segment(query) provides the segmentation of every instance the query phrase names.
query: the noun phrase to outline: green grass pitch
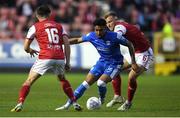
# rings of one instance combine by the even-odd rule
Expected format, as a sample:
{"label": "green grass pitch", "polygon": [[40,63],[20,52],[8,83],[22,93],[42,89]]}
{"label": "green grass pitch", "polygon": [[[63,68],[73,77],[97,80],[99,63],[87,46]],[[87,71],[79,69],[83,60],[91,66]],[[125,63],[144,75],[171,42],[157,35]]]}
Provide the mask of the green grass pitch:
{"label": "green grass pitch", "polygon": [[[55,76],[51,74],[46,74],[42,77],[32,86],[31,91],[27,98],[22,112],[14,113],[10,112],[11,108],[15,107],[18,96],[18,93],[22,83],[23,83],[27,76],[27,74],[23,74],[1,73],[0,76],[0,117],[6,116],[7,117],[11,116],[18,117],[22,116],[26,117],[34,116],[43,117],[41,116],[52,117],[54,116],[59,117],[119,117],[140,117],[138,116],[144,117],[148,116],[153,117],[157,116],[159,117],[166,116],[164,117],[180,116],[180,76],[166,76],[168,77],[150,75],[145,74],[138,78],[138,88],[134,99],[132,108],[128,111],[122,112],[116,110],[119,106],[118,104],[112,108],[106,108],[105,105],[113,96],[112,88],[110,82],[108,85],[108,90],[105,103],[100,109],[92,111],[91,110],[87,110],[86,106],[86,102],[89,97],[94,96],[98,96],[97,88],[96,83],[89,89],[85,92],[84,96],[77,101],[83,106],[83,111],[79,112],[75,111],[72,107],[68,110],[62,111],[55,111],[54,109],[59,106],[64,104],[67,98],[60,87],[58,82]],[[81,74],[75,73],[68,73],[67,77],[72,85],[73,89],[74,89],[83,81],[86,76],[86,73]],[[126,99],[127,93],[127,75],[122,75],[123,80],[122,81],[122,94]]]}

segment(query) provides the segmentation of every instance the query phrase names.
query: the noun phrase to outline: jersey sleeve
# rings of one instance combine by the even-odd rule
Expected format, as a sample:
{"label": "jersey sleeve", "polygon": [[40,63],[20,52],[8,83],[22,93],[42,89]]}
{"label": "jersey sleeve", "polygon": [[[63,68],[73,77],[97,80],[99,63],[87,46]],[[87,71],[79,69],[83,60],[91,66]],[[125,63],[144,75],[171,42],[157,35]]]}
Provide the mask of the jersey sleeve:
{"label": "jersey sleeve", "polygon": [[83,43],[84,42],[89,42],[91,39],[91,33],[89,33],[87,34],[82,36]]}
{"label": "jersey sleeve", "polygon": [[118,43],[126,46],[128,41],[124,36],[123,37],[121,33],[117,33],[116,42]]}
{"label": "jersey sleeve", "polygon": [[34,25],[30,27],[27,34],[26,38],[33,40],[34,39],[36,30]]}
{"label": "jersey sleeve", "polygon": [[126,34],[126,27],[122,25],[116,25],[114,29],[114,32],[119,32],[120,34],[120,31],[123,35]]}

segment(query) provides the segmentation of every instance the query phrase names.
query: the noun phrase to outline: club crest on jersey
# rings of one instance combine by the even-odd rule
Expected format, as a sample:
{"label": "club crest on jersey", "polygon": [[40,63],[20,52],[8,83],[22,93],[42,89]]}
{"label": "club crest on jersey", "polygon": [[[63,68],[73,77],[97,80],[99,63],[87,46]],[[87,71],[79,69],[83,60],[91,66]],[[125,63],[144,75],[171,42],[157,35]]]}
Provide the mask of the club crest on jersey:
{"label": "club crest on jersey", "polygon": [[110,41],[106,41],[106,45],[110,45],[111,44]]}

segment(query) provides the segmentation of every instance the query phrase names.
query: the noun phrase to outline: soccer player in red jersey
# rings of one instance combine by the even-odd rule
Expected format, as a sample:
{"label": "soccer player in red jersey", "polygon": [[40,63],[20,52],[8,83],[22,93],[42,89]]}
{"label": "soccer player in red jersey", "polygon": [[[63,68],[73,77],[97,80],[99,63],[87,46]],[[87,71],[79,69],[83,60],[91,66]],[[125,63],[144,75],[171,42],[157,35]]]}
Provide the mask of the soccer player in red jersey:
{"label": "soccer player in red jersey", "polygon": [[[135,53],[136,63],[137,63],[139,68],[135,70],[139,70],[138,71],[134,71],[133,69],[130,70],[128,80],[128,94],[127,99],[122,106],[119,107],[118,110],[124,111],[129,109],[130,108],[132,104],[132,100],[134,96],[137,86],[136,78],[149,68],[149,66],[153,59],[153,52],[148,41],[144,35],[144,33],[140,31],[140,30],[137,26],[130,24],[126,22],[120,21],[117,20],[117,16],[114,12],[110,12],[105,15],[105,19],[107,23],[107,27],[112,31],[119,33],[126,37],[133,45],[135,49]],[[105,106],[110,107],[117,103],[121,103],[125,100],[124,99],[121,95],[121,79],[119,75],[118,75],[112,82],[114,93],[114,98]],[[124,59],[124,63],[123,68],[126,69],[132,66],[131,65],[130,59]]]}
{"label": "soccer player in red jersey", "polygon": [[[40,47],[39,57],[38,58],[32,67],[29,73],[27,80],[23,83],[21,88],[19,94],[18,104],[10,111],[14,112],[18,112],[22,110],[24,101],[25,101],[26,97],[28,94],[33,83],[46,72],[46,71],[51,69],[58,78],[59,81],[66,95],[73,101],[73,105],[75,110],[81,110],[81,106],[77,103],[73,94],[73,91],[70,84],[66,79],[64,74],[66,70],[70,70],[70,47],[67,34],[65,30],[63,28],[61,24],[55,22],[48,19],[50,15],[51,11],[49,7],[46,5],[41,5],[43,6],[39,6],[36,10],[36,17],[40,21],[31,26],[27,34],[24,44],[24,50],[32,56],[38,55],[36,54],[39,52],[29,47],[35,37]],[[62,44],[64,44],[64,50],[63,52]]]}

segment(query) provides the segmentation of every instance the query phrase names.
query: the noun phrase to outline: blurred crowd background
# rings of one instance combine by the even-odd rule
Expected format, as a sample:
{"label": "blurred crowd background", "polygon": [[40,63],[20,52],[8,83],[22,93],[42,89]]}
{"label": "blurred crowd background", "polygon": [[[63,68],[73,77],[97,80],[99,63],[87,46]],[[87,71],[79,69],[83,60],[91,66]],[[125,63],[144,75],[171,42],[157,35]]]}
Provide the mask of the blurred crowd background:
{"label": "blurred crowd background", "polygon": [[[52,8],[52,13],[50,19],[61,23],[68,33],[70,37],[78,37],[89,32],[93,30],[93,26],[92,23],[96,18],[103,17],[107,12],[112,11],[116,12],[120,20],[123,20],[138,26],[144,32],[146,36],[149,40],[153,49],[155,58],[153,66],[149,72],[153,72],[157,75],[167,75],[175,73],[180,73],[180,6],[180,0],[0,0],[0,71],[6,68],[11,68],[10,71],[14,67],[24,68],[29,67],[34,63],[34,59],[30,60],[28,55],[22,50],[23,46],[23,41],[25,37],[30,26],[32,26],[37,20],[34,12],[37,7],[43,4],[47,4]],[[80,68],[87,69],[92,67],[99,55],[95,53],[91,53],[94,48],[88,47],[84,45],[72,46],[72,51],[71,62],[73,68]],[[93,60],[84,55],[88,53],[95,58]],[[33,46],[37,48],[36,45]]]}
{"label": "blurred crowd background", "polygon": [[167,22],[171,24],[174,31],[180,31],[180,0],[7,0],[0,0],[0,40],[22,40],[26,35],[28,29],[36,20],[34,13],[36,7],[42,4],[47,4],[51,6],[52,12],[51,20],[52,19],[63,24],[64,27],[67,31],[72,37],[79,36],[88,32],[92,30],[92,22],[98,17],[102,17],[108,10],[114,11],[118,14],[119,18],[124,20],[133,24],[139,25],[142,31],[148,36],[151,41],[153,32],[162,31],[163,26]]}

